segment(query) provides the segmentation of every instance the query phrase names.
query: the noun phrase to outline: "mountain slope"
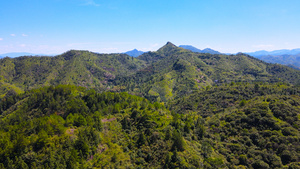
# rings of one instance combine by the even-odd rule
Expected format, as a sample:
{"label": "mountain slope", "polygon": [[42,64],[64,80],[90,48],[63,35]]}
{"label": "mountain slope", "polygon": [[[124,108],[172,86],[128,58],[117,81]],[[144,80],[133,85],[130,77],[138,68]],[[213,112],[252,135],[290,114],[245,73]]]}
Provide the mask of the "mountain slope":
{"label": "mountain slope", "polygon": [[300,112],[299,105],[300,98],[299,87],[297,88],[282,84],[253,84],[241,83],[213,87],[193,94],[188,97],[177,99],[168,106],[174,111],[181,114],[187,114],[194,112],[201,115],[205,120],[206,132],[205,137],[211,138],[210,146],[227,159],[232,166],[240,165],[249,168],[270,168],[299,167],[299,150],[300,146],[297,140],[300,138],[300,120],[299,116]]}

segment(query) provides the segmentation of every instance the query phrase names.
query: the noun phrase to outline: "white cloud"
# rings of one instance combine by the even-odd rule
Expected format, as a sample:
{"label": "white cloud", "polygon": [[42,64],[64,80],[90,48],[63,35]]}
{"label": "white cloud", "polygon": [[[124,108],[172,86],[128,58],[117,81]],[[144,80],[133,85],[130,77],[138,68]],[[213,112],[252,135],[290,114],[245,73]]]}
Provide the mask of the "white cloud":
{"label": "white cloud", "polygon": [[23,37],[27,37],[29,35],[23,34],[22,35]]}
{"label": "white cloud", "polygon": [[261,44],[259,45],[253,45],[254,48],[272,48],[274,46],[272,45],[265,44]]}
{"label": "white cloud", "polygon": [[14,34],[9,34],[14,37],[15,36],[17,35]]}
{"label": "white cloud", "polygon": [[26,47],[26,44],[21,44],[20,47]]}
{"label": "white cloud", "polygon": [[100,4],[98,4],[93,0],[83,0],[86,2],[82,5],[87,5],[96,6],[100,6]]}
{"label": "white cloud", "polygon": [[2,39],[4,38],[0,38],[0,41],[4,40]]}

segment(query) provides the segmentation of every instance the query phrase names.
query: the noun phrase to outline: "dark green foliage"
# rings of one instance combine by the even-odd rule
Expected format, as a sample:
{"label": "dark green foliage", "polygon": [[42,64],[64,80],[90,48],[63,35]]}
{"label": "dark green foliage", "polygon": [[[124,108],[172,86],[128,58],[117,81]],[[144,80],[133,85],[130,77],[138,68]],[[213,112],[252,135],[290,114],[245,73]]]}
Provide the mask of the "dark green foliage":
{"label": "dark green foliage", "polygon": [[268,164],[260,160],[256,160],[258,161],[255,161],[252,165],[253,168],[258,169],[266,169],[270,168]]}
{"label": "dark green foliage", "polygon": [[181,131],[175,130],[174,131],[173,135],[172,133],[173,137],[173,149],[177,151],[177,150],[180,151],[184,151],[184,141],[181,133],[179,132]]}
{"label": "dark green foliage", "polygon": [[204,158],[209,158],[212,152],[212,145],[211,147],[210,143],[206,142],[203,142],[201,146],[202,151]]}
{"label": "dark green foliage", "polygon": [[140,133],[137,141],[137,146],[140,147],[146,143],[146,139],[144,133]]}

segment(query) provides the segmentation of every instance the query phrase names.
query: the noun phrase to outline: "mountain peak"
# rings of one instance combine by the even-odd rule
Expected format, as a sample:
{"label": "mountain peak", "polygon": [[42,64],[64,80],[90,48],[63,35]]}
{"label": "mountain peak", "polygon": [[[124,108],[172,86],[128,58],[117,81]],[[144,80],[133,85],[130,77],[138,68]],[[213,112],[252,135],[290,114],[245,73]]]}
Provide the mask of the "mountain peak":
{"label": "mountain peak", "polygon": [[173,45],[176,46],[171,42],[169,41],[165,44],[167,45],[170,44],[168,45]]}
{"label": "mountain peak", "polygon": [[139,57],[137,56],[144,54],[142,53],[146,53],[145,52],[137,50],[138,49],[133,49],[133,50],[125,52],[125,54],[126,54],[133,57]]}
{"label": "mountain peak", "polygon": [[170,42],[168,42],[158,50],[165,48],[179,48],[177,46]]}
{"label": "mountain peak", "polygon": [[166,45],[165,45],[159,49],[158,50],[157,52],[161,53],[165,53],[178,48],[177,46],[170,42],[167,42]]}

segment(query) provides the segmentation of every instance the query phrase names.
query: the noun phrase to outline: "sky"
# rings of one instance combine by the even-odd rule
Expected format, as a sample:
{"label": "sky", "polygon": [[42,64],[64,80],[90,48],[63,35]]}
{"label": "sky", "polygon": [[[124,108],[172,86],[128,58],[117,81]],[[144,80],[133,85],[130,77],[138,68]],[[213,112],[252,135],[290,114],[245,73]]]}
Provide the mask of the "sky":
{"label": "sky", "polygon": [[0,53],[23,52],[49,54],[59,54],[72,49],[85,50],[102,53],[118,53],[136,49],[144,51],[154,51],[158,49],[169,41],[176,45],[192,45],[200,49],[209,48],[226,53],[249,52],[264,50],[270,51],[275,50],[300,48],[300,0],[0,0]]}

